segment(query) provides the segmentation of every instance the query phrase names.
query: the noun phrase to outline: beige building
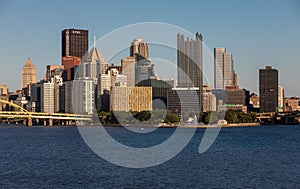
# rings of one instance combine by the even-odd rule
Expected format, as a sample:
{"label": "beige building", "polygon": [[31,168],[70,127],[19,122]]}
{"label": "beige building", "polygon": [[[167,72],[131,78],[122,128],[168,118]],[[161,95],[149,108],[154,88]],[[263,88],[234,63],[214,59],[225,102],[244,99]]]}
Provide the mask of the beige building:
{"label": "beige building", "polygon": [[136,111],[138,112],[143,111],[152,110],[152,87],[131,87],[113,86],[115,87],[111,87],[110,100],[110,110],[113,111]]}
{"label": "beige building", "polygon": [[36,83],[36,68],[35,66],[31,61],[29,56],[28,58],[24,66],[23,65],[22,74],[22,88],[26,88],[28,84],[32,83]]}
{"label": "beige building", "polygon": [[135,57],[128,57],[126,58],[122,58],[121,60],[122,74],[126,76],[127,76],[127,86],[130,87],[136,86],[135,85]]}
{"label": "beige building", "polygon": [[0,95],[8,95],[8,89],[7,85],[0,85]]}
{"label": "beige building", "polygon": [[132,88],[131,88],[129,100],[130,108],[131,111],[138,111],[136,112],[152,110],[152,87],[134,87]]}
{"label": "beige building", "polygon": [[148,58],[148,46],[146,42],[144,41],[146,40],[140,39],[134,39],[132,43],[131,42],[130,52],[130,56],[133,57],[134,57],[136,53],[141,55],[145,58]]}
{"label": "beige building", "polygon": [[113,86],[112,88],[111,86],[110,101],[110,110],[113,111],[123,111],[128,112],[130,109],[129,105],[130,87],[125,87]]}
{"label": "beige building", "polygon": [[280,112],[284,111],[285,104],[284,89],[282,86],[278,86],[278,111]]}

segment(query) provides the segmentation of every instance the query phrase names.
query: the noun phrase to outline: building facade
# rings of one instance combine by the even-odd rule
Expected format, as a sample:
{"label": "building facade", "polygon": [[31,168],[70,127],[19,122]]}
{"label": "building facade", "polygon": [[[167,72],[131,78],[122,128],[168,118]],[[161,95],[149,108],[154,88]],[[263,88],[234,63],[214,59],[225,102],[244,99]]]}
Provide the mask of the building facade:
{"label": "building facade", "polygon": [[121,60],[122,74],[126,76],[127,76],[127,86],[131,87],[135,86],[135,57],[129,57],[125,58],[122,58]]}
{"label": "building facade", "polygon": [[48,83],[43,83],[41,87],[41,112],[50,113],[54,113],[55,111],[55,106],[54,99],[55,101],[54,90],[54,83],[52,82],[46,82]]}
{"label": "building facade", "polygon": [[62,57],[67,56],[75,56],[81,58],[87,53],[88,49],[88,30],[74,29],[66,29],[61,32],[62,42]]}
{"label": "building facade", "polygon": [[[72,80],[74,80],[76,73],[74,73],[74,68],[75,66],[79,66],[81,62],[81,58],[74,56],[66,56],[62,57],[62,66],[64,66],[65,71],[66,69],[67,75],[67,81]],[[73,72],[72,74],[72,70],[73,68]]]}
{"label": "building facade", "polygon": [[277,111],[278,103],[278,70],[274,69],[270,66],[266,66],[265,69],[260,69],[259,72],[259,88],[260,108],[260,112],[275,112]]}
{"label": "building facade", "polygon": [[203,35],[196,33],[196,38],[195,40],[187,38],[187,40],[185,40],[184,36],[178,33],[177,36],[177,64],[178,68],[177,72],[178,76],[178,88],[189,88],[198,87],[202,91],[203,78],[202,73],[202,39],[203,41],[202,36]]}
{"label": "building facade", "polygon": [[22,88],[26,88],[27,86],[27,85],[31,84],[36,83],[36,69],[35,65],[31,62],[31,60],[29,56],[26,62],[23,67],[22,72]]}
{"label": "building facade", "polygon": [[73,112],[76,114],[93,114],[95,110],[95,89],[94,80],[90,78],[79,78],[73,81],[72,106],[73,104]]}
{"label": "building facade", "polygon": [[278,111],[280,112],[284,111],[285,107],[285,103],[284,90],[283,86],[278,86]]}
{"label": "building facade", "polygon": [[108,68],[108,63],[106,63],[104,62],[104,58],[100,51],[97,48],[95,38],[94,41],[94,45],[93,47],[88,54],[83,57],[83,61],[84,71],[84,77],[88,77],[93,78],[97,83],[97,78],[101,73],[105,73],[107,68]]}
{"label": "building facade", "polygon": [[193,88],[189,89],[185,88],[175,88],[169,91],[168,90],[167,106],[167,110],[178,115],[185,113],[195,113],[197,116],[200,112],[204,111],[202,109],[202,99],[202,95],[199,89],[200,88]]}
{"label": "building facade", "polygon": [[144,57],[147,58],[149,58],[148,50],[148,46],[146,42],[144,41],[146,40],[140,39],[134,39],[132,43],[131,42],[130,52],[130,56],[133,57],[136,55],[134,54],[139,54]]}
{"label": "building facade", "polygon": [[225,90],[227,86],[232,86],[236,85],[237,81],[235,80],[237,79],[234,74],[233,65],[232,53],[226,53],[226,48],[215,48],[214,51],[214,60],[215,58],[214,65],[214,88],[217,89],[221,89]]}

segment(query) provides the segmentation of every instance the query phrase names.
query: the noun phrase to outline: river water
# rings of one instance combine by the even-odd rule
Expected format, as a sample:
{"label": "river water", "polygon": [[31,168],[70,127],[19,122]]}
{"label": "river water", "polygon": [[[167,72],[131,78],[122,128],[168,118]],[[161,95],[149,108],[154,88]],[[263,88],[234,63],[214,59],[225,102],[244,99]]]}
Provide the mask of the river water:
{"label": "river water", "polygon": [[[10,125],[0,125],[0,180],[1,188],[300,188],[300,126],[266,126],[256,127],[222,128],[220,133],[216,140],[209,150],[202,154],[198,154],[198,147],[205,129],[198,129],[191,141],[176,157],[158,166],[140,169],[124,168],[110,163],[99,157],[86,145],[76,127],[45,127],[39,126],[29,127]],[[147,147],[163,141],[172,135],[176,128],[160,128],[149,134],[132,134],[126,129],[119,127],[106,128],[109,133],[120,141],[136,147]]]}

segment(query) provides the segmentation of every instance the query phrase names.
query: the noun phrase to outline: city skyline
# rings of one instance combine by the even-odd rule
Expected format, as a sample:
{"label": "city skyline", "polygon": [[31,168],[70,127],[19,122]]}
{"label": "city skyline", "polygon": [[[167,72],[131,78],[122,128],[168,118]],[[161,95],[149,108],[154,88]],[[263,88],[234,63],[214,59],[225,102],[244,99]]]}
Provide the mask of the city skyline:
{"label": "city skyline", "polygon": [[[0,23],[4,28],[1,32],[0,39],[4,45],[0,47],[0,60],[2,64],[10,62],[0,73],[1,84],[7,84],[11,92],[21,88],[21,70],[21,66],[29,55],[37,68],[37,80],[43,79],[46,65],[60,65],[61,40],[59,34],[63,29],[72,28],[88,29],[90,33],[89,43],[92,44],[92,36],[96,35],[98,39],[109,32],[122,26],[139,22],[152,21],[170,23],[186,29],[194,33],[199,30],[205,37],[204,42],[212,53],[215,47],[225,47],[233,54],[235,62],[235,69],[238,74],[238,80],[240,86],[258,94],[258,70],[270,64],[280,70],[279,84],[285,87],[286,96],[299,96],[300,92],[294,77],[299,69],[297,62],[297,55],[299,40],[297,36],[299,29],[299,17],[298,4],[294,1],[280,2],[275,0],[271,5],[266,2],[242,2],[234,1],[213,3],[207,2],[195,3],[199,6],[188,6],[191,10],[180,16],[176,14],[182,7],[178,6],[167,9],[167,2],[162,3],[154,2],[144,4],[150,9],[156,7],[157,14],[153,15],[147,14],[139,18],[135,17],[133,13],[126,12],[127,18],[122,18],[123,12],[114,11],[113,6],[114,2],[108,2],[102,3],[104,14],[108,14],[110,9],[114,14],[111,19],[103,19],[95,13],[96,6],[90,7],[86,14],[74,14],[65,18],[61,18],[71,10],[65,10],[63,5],[58,6],[58,1],[42,3],[31,1],[26,2],[11,1],[13,2],[3,1],[0,5],[1,10]],[[81,6],[76,6],[75,13],[88,6],[83,2],[78,2]],[[225,14],[224,21],[216,25],[214,24],[220,16]],[[122,3],[120,7],[126,8],[136,2]],[[201,11],[192,11],[201,6],[207,7]],[[23,8],[32,13],[21,15]],[[173,76],[167,76],[163,79],[176,78],[175,72]],[[223,6],[230,8],[233,12],[223,10]],[[163,14],[169,14],[168,19],[163,19]],[[241,18],[236,18],[235,14],[240,14]],[[285,37],[280,42],[278,36]],[[98,47],[101,52],[106,47]],[[28,28],[21,32],[19,28]],[[225,27],[229,20],[231,25]],[[52,14],[55,7],[56,15]],[[18,51],[18,57],[14,53]],[[157,68],[159,76],[161,74]]]}

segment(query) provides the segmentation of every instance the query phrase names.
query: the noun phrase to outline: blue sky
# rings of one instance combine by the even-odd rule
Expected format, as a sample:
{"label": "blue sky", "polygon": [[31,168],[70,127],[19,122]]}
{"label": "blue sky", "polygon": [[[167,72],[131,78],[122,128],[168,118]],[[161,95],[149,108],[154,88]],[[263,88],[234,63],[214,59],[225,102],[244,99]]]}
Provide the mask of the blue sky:
{"label": "blue sky", "polygon": [[[280,84],[284,86],[287,96],[300,96],[300,88],[298,84],[298,73],[300,69],[300,62],[298,56],[300,52],[300,1],[295,0],[251,1],[228,0],[192,1],[121,1],[76,1],[72,0],[66,1],[40,1],[36,0],[18,1],[6,1],[0,0],[0,61],[1,65],[0,76],[0,84],[7,84],[12,91],[21,87],[21,73],[22,67],[29,55],[37,68],[37,78],[41,79],[45,73],[46,65],[53,64],[60,64],[61,49],[60,32],[66,28],[77,28],[88,29],[90,34],[90,44],[92,46],[93,34],[99,38],[113,30],[131,24],[142,22],[162,22],[181,27],[193,33],[199,32],[203,34],[204,42],[213,53],[213,47],[226,47],[228,52],[232,52],[235,64],[235,69],[238,74],[238,82],[241,88],[245,88],[253,92],[258,92],[258,69],[263,68],[267,65],[271,65],[279,70],[280,78]],[[166,73],[166,69],[156,70],[161,74]],[[100,51],[106,47],[100,46]],[[163,78],[172,76],[167,75]]]}

